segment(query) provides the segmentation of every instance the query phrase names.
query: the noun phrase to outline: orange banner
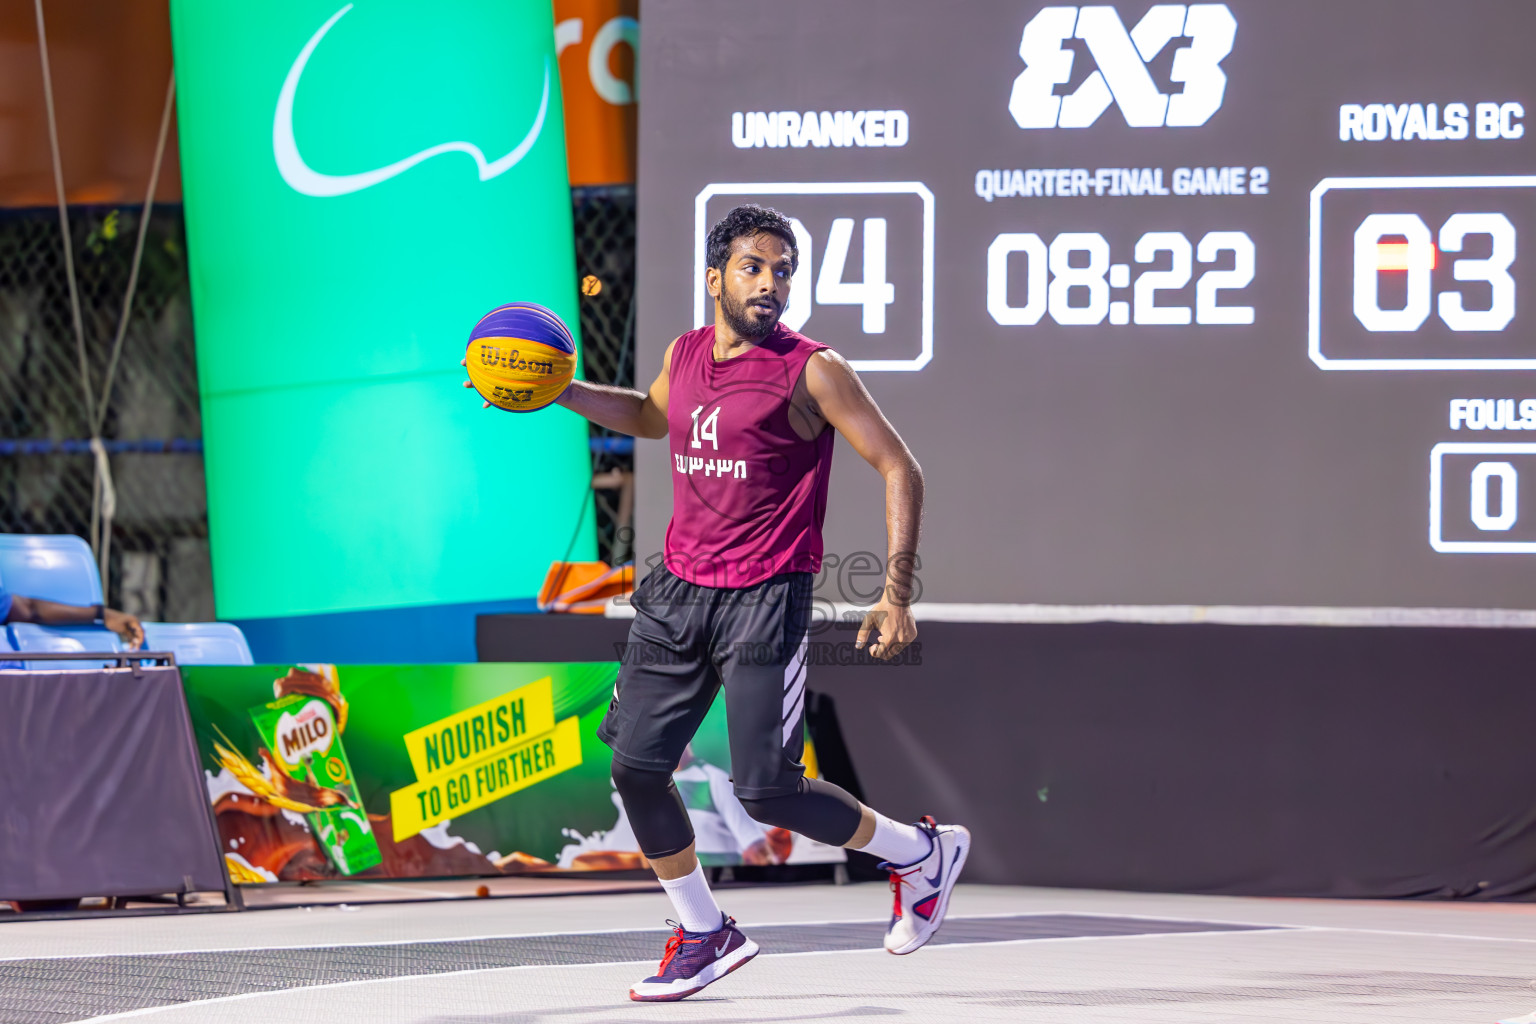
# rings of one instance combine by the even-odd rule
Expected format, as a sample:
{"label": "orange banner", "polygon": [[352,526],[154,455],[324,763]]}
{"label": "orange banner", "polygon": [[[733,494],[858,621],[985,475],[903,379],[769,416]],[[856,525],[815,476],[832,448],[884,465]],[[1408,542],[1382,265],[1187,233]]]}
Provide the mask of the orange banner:
{"label": "orange banner", "polygon": [[565,114],[571,185],[633,183],[635,171],[638,40],[638,0],[554,0],[557,52],[559,56]]}
{"label": "orange banner", "polygon": [[[139,202],[148,178],[170,64],[170,34],[164,0],[45,0],[66,189],[70,202]],[[574,186],[634,182],[638,45],[638,0],[555,0],[556,35],[563,86],[571,182]],[[0,206],[50,205],[55,201],[35,19],[31,3],[0,5]],[[160,201],[179,201],[181,189],[174,118],[158,191]]]}

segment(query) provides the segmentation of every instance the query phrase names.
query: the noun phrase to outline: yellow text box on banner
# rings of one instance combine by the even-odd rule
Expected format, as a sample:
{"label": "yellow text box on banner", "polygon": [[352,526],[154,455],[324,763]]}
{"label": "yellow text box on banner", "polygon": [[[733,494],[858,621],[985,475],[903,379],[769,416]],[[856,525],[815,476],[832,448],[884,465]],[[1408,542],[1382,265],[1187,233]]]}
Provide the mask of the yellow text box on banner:
{"label": "yellow text box on banner", "polygon": [[532,737],[546,733],[555,727],[551,677],[546,677],[404,734],[403,738],[417,779],[422,782],[433,776],[458,771],[493,754],[524,744]]}
{"label": "yellow text box on banner", "polygon": [[390,794],[393,837],[397,843],[446,819],[455,817],[497,801],[582,763],[579,717],[573,716],[561,721],[551,730],[517,745],[470,762],[459,762],[454,769],[441,772]]}

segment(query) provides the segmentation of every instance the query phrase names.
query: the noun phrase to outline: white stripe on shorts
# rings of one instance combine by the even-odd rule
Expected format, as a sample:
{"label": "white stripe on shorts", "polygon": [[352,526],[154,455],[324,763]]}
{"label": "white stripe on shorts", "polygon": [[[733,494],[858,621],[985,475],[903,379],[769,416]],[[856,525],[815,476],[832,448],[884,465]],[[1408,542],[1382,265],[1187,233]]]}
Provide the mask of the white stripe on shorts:
{"label": "white stripe on shorts", "polygon": [[799,721],[807,674],[805,663],[808,646],[808,633],[803,639],[795,654],[786,665],[783,704],[783,745],[787,747]]}

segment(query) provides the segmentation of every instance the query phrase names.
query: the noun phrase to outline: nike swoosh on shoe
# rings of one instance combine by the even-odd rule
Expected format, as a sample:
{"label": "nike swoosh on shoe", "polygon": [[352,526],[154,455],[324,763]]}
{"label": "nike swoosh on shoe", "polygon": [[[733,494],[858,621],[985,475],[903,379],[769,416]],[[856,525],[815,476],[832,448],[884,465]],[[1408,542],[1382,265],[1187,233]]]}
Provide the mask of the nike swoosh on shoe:
{"label": "nike swoosh on shoe", "polygon": [[935,834],[933,841],[935,848],[938,852],[940,860],[940,865],[934,877],[923,876],[924,880],[928,885],[936,888],[940,886],[946,874],[942,848],[939,844],[939,838]]}

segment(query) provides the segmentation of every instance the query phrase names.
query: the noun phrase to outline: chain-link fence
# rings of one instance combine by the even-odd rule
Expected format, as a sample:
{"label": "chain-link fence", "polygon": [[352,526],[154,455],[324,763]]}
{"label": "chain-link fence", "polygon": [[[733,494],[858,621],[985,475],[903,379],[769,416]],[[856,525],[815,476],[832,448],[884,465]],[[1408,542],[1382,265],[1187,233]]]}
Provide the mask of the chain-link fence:
{"label": "chain-link fence", "polygon": [[[116,491],[109,568],[104,582],[109,602],[147,618],[181,622],[211,619],[213,607],[199,405],[183,218],[180,206],[161,206],[151,216],[135,296],[101,431]],[[91,535],[95,460],[57,213],[56,209],[0,210],[0,532]],[[584,361],[589,380],[633,386],[634,206],[633,188],[578,189],[573,196]],[[129,276],[140,215],[139,208],[71,207],[69,213],[84,333],[85,375],[99,405]],[[594,426],[592,455],[600,557],[614,563],[629,559],[633,456],[629,441]]]}
{"label": "chain-link fence", "polygon": [[[57,210],[39,209],[0,212],[0,532],[91,534],[95,461],[90,448],[86,388],[99,406],[127,286],[140,216],[139,208],[73,207],[70,218],[84,338],[84,382],[74,326]],[[147,617],[186,621],[213,617],[199,409],[183,222],[179,207],[157,209],[151,217],[134,301],[101,430],[117,490],[107,586],[109,601]]]}
{"label": "chain-link fence", "polygon": [[[591,187],[573,190],[573,207],[578,275],[581,281],[581,326],[586,378],[595,382],[635,387],[635,202],[633,186],[617,187]],[[633,441],[593,424],[591,430],[599,557],[615,566],[633,558]]]}

